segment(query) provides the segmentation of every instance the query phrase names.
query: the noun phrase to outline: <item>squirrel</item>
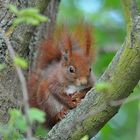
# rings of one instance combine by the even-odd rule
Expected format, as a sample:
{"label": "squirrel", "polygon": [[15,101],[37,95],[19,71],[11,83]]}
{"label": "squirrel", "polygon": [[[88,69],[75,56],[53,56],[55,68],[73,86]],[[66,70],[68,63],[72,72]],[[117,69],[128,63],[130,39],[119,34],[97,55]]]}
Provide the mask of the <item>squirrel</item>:
{"label": "squirrel", "polygon": [[80,25],[73,31],[68,31],[66,27],[58,28],[56,30],[48,39],[41,44],[39,49],[40,51],[39,55],[36,59],[36,70],[32,70],[29,74],[27,83],[28,85],[29,99],[29,103],[31,107],[36,107],[42,110],[46,113],[46,124],[45,122],[47,128],[51,128],[58,122],[65,117],[68,111],[76,107],[81,101],[85,96],[87,92],[94,86],[95,82],[95,77],[91,70],[91,65],[92,61],[95,56],[94,50],[92,46],[93,44],[92,32],[92,28],[88,25]]}

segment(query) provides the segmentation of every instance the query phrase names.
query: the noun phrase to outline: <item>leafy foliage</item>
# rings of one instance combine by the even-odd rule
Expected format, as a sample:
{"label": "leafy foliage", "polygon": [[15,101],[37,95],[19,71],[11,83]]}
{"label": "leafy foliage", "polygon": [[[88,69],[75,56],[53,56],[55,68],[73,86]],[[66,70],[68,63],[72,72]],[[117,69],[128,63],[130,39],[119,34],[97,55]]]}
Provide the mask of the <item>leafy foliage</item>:
{"label": "leafy foliage", "polygon": [[28,65],[27,60],[24,59],[24,58],[17,56],[14,58],[14,64],[24,69],[28,68]]}
{"label": "leafy foliage", "polygon": [[[21,140],[25,140],[25,138],[24,134],[27,130],[27,125],[28,125],[26,121],[25,116],[22,112],[16,109],[13,109],[9,110],[9,112],[10,118],[7,124],[1,124],[0,127],[0,135],[3,140],[17,140],[17,139]],[[30,108],[29,113],[29,121],[30,119],[32,126],[34,122],[36,122],[43,123],[45,120],[45,113],[38,109],[34,108]],[[40,130],[39,127],[38,130]]]}
{"label": "leafy foliage", "polygon": [[45,113],[36,108],[31,108],[29,114],[30,120],[32,124],[34,121],[37,121],[41,123],[45,122]]}
{"label": "leafy foliage", "polygon": [[79,140],[88,140],[89,138],[88,134],[87,136],[86,134],[84,137]]}
{"label": "leafy foliage", "polygon": [[15,19],[13,23],[15,27],[16,26],[21,23],[31,24],[32,25],[36,25],[34,26],[38,25],[43,22],[47,22],[48,20],[48,18],[40,14],[39,15],[39,10],[35,8],[29,8],[18,10],[14,5],[10,5],[9,8],[11,11],[12,12],[18,17],[16,18]]}
{"label": "leafy foliage", "polygon": [[110,93],[111,89],[111,87],[110,83],[104,82],[100,82],[95,85],[95,89],[97,92],[98,94],[98,92],[101,93]]}

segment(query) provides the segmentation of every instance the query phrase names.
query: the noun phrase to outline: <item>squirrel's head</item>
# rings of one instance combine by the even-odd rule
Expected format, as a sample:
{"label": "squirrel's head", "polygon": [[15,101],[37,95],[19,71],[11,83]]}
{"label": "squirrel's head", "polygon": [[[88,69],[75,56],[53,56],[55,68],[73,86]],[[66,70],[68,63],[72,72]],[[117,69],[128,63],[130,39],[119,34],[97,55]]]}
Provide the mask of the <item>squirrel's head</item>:
{"label": "squirrel's head", "polygon": [[66,56],[66,53],[63,57],[62,55],[62,62],[61,64],[63,68],[63,72],[66,79],[67,82],[68,80],[68,84],[71,85],[82,86],[86,86],[88,83],[89,79],[91,75],[91,62],[88,57],[85,56],[77,52],[73,52],[71,57]]}
{"label": "squirrel's head", "polygon": [[85,39],[83,44],[80,43],[78,39],[76,39],[75,35],[74,37],[67,34],[63,37],[64,41],[63,43],[64,45],[62,53],[62,57],[61,64],[63,68],[63,71],[64,77],[68,83],[66,84],[80,86],[84,86],[88,85],[89,79],[91,76],[91,66],[93,55],[91,45],[92,45],[91,36],[91,32],[90,30],[86,30],[85,35]]}

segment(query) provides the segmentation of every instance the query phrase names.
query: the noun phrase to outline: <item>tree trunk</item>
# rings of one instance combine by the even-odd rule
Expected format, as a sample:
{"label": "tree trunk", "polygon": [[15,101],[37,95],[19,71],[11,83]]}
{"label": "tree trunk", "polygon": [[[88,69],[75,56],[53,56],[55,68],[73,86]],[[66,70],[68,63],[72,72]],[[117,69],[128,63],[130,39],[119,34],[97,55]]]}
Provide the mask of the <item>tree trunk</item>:
{"label": "tree trunk", "polygon": [[[21,0],[6,0],[4,1],[0,0],[0,29],[1,27],[4,31],[5,29],[6,35],[10,38],[12,45],[18,54],[31,60],[33,60],[34,55],[36,46],[37,46],[41,39],[41,38],[45,38],[48,32],[53,30],[54,24],[55,24],[56,16],[59,4],[59,0],[25,0],[27,1]],[[8,109],[11,108],[20,108],[22,104],[22,93],[20,87],[19,81],[15,70],[9,57],[9,54],[7,54],[7,48],[2,38],[0,38],[0,63],[6,63],[6,69],[0,72],[0,121],[5,123],[8,119]],[[16,5],[18,8],[37,7],[39,8],[41,12],[50,18],[50,22],[46,24],[45,23],[39,26],[40,27],[36,27],[29,25],[21,24],[16,27],[17,28],[13,30],[11,26],[13,21],[15,17],[15,15],[9,12],[9,11],[6,7],[10,4],[8,3]]]}

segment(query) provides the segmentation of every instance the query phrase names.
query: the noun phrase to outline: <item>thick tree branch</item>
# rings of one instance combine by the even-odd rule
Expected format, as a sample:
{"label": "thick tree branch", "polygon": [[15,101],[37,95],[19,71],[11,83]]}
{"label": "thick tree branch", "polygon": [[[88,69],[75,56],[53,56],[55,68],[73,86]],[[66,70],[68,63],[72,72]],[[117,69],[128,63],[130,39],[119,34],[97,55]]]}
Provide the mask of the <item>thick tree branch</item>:
{"label": "thick tree branch", "polygon": [[[99,82],[103,81],[108,82],[111,84],[111,92],[107,94],[103,93],[98,93],[93,89],[90,91],[80,105],[75,109],[69,112],[65,119],[64,119],[59,123],[52,128],[48,135],[48,140],[63,140],[67,139],[78,140],[83,136],[87,134],[91,137],[95,136],[99,130],[103,127],[106,122],[118,112],[119,106],[115,107],[110,104],[112,100],[117,100],[128,97],[133,90],[134,88],[137,84],[140,78],[140,22],[140,18],[139,14],[137,14],[136,10],[133,9],[133,7],[137,7],[135,1],[129,0],[122,0],[124,6],[124,10],[129,9],[130,13],[130,14],[127,15],[127,19],[133,18],[133,20],[131,20],[131,26],[128,25],[129,29],[124,43],[106,70],[99,80]],[[130,37],[131,34],[134,34],[133,38]],[[129,20],[127,20],[127,24],[129,24]]]}

